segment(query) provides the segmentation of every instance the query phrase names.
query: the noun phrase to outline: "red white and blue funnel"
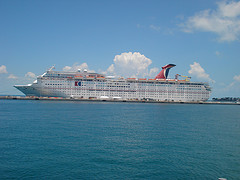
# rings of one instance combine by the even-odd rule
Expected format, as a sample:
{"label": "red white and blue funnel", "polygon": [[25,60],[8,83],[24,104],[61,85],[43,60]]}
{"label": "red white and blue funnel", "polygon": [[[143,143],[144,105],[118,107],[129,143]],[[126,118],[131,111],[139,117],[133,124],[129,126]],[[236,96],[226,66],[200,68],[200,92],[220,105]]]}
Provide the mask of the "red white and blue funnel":
{"label": "red white and blue funnel", "polygon": [[177,65],[173,64],[169,64],[164,66],[163,65],[161,72],[154,78],[157,79],[167,79],[168,74],[170,69],[175,66]]}

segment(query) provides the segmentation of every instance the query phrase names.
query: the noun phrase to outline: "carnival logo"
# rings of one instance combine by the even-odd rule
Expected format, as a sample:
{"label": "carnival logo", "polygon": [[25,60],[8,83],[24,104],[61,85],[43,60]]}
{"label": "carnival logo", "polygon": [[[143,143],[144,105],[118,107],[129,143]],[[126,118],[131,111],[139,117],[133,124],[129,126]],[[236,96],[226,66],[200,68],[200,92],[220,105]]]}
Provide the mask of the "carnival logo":
{"label": "carnival logo", "polygon": [[75,81],[75,86],[81,86],[81,81]]}

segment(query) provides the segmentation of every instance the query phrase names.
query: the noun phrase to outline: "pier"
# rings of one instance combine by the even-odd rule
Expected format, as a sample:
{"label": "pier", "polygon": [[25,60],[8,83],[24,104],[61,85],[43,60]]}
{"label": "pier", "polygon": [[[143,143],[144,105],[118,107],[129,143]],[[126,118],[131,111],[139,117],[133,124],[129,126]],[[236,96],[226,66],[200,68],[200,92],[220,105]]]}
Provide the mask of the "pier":
{"label": "pier", "polygon": [[189,102],[175,101],[163,101],[147,100],[149,99],[144,100],[130,99],[131,100],[117,99],[98,99],[92,98],[94,99],[75,98],[71,98],[55,97],[45,97],[27,96],[0,96],[0,100],[37,100],[56,101],[79,101],[98,102],[117,102],[142,103],[162,103],[181,104],[205,104],[212,105],[210,104],[221,105],[240,105],[240,103],[238,102],[229,102],[211,101],[204,102],[202,101],[193,101]]}

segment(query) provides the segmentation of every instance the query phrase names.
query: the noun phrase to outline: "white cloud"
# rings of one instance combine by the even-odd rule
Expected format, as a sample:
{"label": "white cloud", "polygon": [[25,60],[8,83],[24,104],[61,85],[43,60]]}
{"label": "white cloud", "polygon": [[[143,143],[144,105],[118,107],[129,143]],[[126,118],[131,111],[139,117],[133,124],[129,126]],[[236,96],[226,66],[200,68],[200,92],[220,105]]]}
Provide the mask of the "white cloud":
{"label": "white cloud", "polygon": [[108,75],[114,75],[115,76],[116,75],[115,71],[115,67],[114,64],[111,64],[106,71],[100,71],[101,74]]}
{"label": "white cloud", "polygon": [[190,70],[188,72],[189,74],[196,77],[201,80],[205,80],[215,82],[210,78],[209,74],[206,73],[204,69],[203,69],[199,63],[195,62],[192,64],[190,64]]}
{"label": "white cloud", "polygon": [[138,27],[136,28],[143,28],[146,27],[140,24],[135,25]]}
{"label": "white cloud", "polygon": [[160,31],[161,28],[158,26],[152,25],[148,26],[153,30],[158,31]]}
{"label": "white cloud", "polygon": [[149,72],[149,76],[151,77],[155,76],[154,77],[160,72],[159,68],[153,67],[155,68],[151,68]]}
{"label": "white cloud", "polygon": [[218,3],[219,9],[219,10],[223,16],[228,17],[235,17],[240,15],[240,0],[239,2],[231,1],[228,3],[225,1],[220,2]]}
{"label": "white cloud", "polygon": [[226,95],[226,93],[231,94],[235,94],[239,95],[240,87],[240,82],[239,84],[240,81],[234,81],[232,82],[224,87],[224,88],[219,90],[223,91]]}
{"label": "white cloud", "polygon": [[112,70],[114,70],[114,73],[121,76],[132,77],[139,77],[148,76],[148,67],[152,62],[151,60],[138,52],[133,52],[135,53],[130,52],[126,53],[126,52],[120,55],[116,55],[114,59],[114,64],[112,64],[109,68]]}
{"label": "white cloud", "polygon": [[63,69],[63,71],[71,71],[72,67],[68,66],[65,66]]}
{"label": "white cloud", "polygon": [[216,56],[220,56],[222,54],[218,51],[215,52]]}
{"label": "white cloud", "polygon": [[83,63],[80,65],[77,63],[76,63],[71,66],[65,66],[63,69],[63,71],[70,71],[74,72],[79,70],[79,68],[82,72],[85,68],[86,69],[90,72],[95,72],[93,70],[89,70],[89,68],[87,64],[88,63]]}
{"label": "white cloud", "polygon": [[234,97],[234,96],[238,97],[239,96],[240,88],[240,75],[235,75],[233,78],[234,81],[229,83],[230,84],[222,84],[219,88],[215,88],[215,91],[218,91],[219,93],[223,93],[225,97],[226,96],[230,96]]}
{"label": "white cloud", "polygon": [[[151,60],[138,52],[126,52],[121,54],[114,57],[113,64],[110,65],[105,71],[103,70],[98,70],[101,74],[110,75],[118,77],[140,77],[138,78],[145,77],[147,78],[154,77],[158,74],[159,68],[154,67],[149,70],[148,69],[152,62]],[[90,72],[96,72],[92,70],[89,70],[87,63],[83,63],[79,65],[80,64],[76,63],[71,66],[65,66],[62,71],[70,71],[75,72],[79,69],[83,70],[86,69]]]}
{"label": "white cloud", "polygon": [[111,73],[115,73],[114,72],[115,69],[114,64],[111,64],[107,70],[107,72]]}
{"label": "white cloud", "polygon": [[16,75],[10,74],[8,77],[8,79],[17,79],[19,77],[14,76]]}
{"label": "white cloud", "polygon": [[29,72],[25,74],[25,77],[32,78],[36,78],[36,75],[34,73],[30,72]]}
{"label": "white cloud", "polygon": [[183,14],[179,14],[181,15],[177,15],[176,18],[177,19],[184,20],[185,18]]}
{"label": "white cloud", "polygon": [[237,76],[236,74],[233,79],[239,82],[240,82],[240,75]]}
{"label": "white cloud", "polygon": [[0,74],[8,73],[5,65],[1,65],[0,68]]}
{"label": "white cloud", "polygon": [[228,83],[223,83],[223,82],[215,84],[217,86],[215,87],[214,88],[214,93],[220,94],[219,95],[219,97],[224,97],[225,95],[225,97],[229,96],[233,97],[236,96],[234,97],[239,97],[240,87],[240,75],[235,75],[233,78],[234,81],[231,82],[230,79]]}
{"label": "white cloud", "polygon": [[232,41],[239,40],[240,32],[240,0],[239,2],[233,1],[222,1],[217,4],[218,6],[216,10],[210,10],[210,9],[202,11],[189,18],[188,19],[183,25],[182,23],[183,31],[185,32],[189,32],[200,31],[216,33],[219,37],[218,40],[221,41]]}

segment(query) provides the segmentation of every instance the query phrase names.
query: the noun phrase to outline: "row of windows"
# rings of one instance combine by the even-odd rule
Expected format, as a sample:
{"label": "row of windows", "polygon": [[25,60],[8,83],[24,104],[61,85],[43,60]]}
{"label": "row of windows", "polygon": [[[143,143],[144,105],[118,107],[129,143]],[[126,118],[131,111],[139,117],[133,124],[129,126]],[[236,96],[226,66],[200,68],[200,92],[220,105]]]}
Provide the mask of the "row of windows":
{"label": "row of windows", "polygon": [[[100,85],[96,85],[96,87],[101,89],[108,88],[119,88],[117,89],[124,88],[130,88],[130,86],[108,86]],[[203,89],[199,88],[176,88],[176,90],[183,91],[192,90],[196,91],[196,90],[200,91]],[[53,84],[49,83],[51,84],[47,83],[49,84],[46,83],[45,85],[50,86],[48,85],[53,86],[61,86],[66,84]],[[139,89],[146,90],[150,90],[148,89],[142,89],[142,87],[138,87]],[[83,85],[81,86],[85,86],[87,85]],[[94,87],[90,87],[88,88],[92,88]],[[75,88],[77,88],[76,86]],[[135,88],[136,90],[136,87]]]}
{"label": "row of windows", "polygon": [[162,99],[166,98],[169,99],[194,99],[201,99],[208,98],[208,96],[207,94],[203,95],[195,94],[171,94],[163,93],[159,94],[145,93],[123,92],[88,92],[90,91],[82,92],[77,92],[67,91],[63,90],[65,91],[53,91],[58,94],[60,94],[59,95],[63,93],[70,96],[71,95],[85,96],[90,97],[97,96],[99,97],[103,95],[112,97],[116,96],[124,98],[141,98],[139,99],[145,98]]}
{"label": "row of windows", "polygon": [[[110,82],[99,80],[95,80],[87,79],[81,82],[84,82],[82,83],[91,84],[100,84],[117,85],[126,85],[135,84],[147,86],[152,85],[165,85],[169,86],[176,85],[181,87],[185,87],[186,85],[190,87],[200,87],[204,84],[194,83],[175,83],[167,82],[169,83],[163,82],[130,82],[126,83],[126,81],[119,82],[119,81],[116,82],[112,81],[114,82]],[[56,80],[52,79],[51,81],[50,79],[50,83],[58,83],[69,82],[73,82],[73,80],[59,80],[61,79]],[[81,81],[80,79],[79,81]]]}
{"label": "row of windows", "polygon": [[64,91],[60,92],[60,91],[56,93],[60,93],[70,94],[87,95],[91,96],[96,95],[100,95],[98,96],[105,95],[111,95],[125,97],[123,96],[136,97],[149,97],[147,96],[154,97],[175,97],[173,98],[182,97],[180,98],[188,97],[192,97],[196,98],[201,97],[207,97],[207,95],[191,94],[175,94],[161,93],[157,94],[147,93],[137,93],[115,92],[91,92],[87,91],[79,92],[74,92]]}
{"label": "row of windows", "polygon": [[[149,86],[147,87],[154,86],[169,87],[174,87],[173,85],[165,84],[131,84],[121,83],[123,84],[119,83],[102,83],[104,82],[97,83],[93,82],[89,81],[91,82],[83,82],[81,83],[85,85],[90,84],[96,85],[99,86],[97,85],[107,86],[105,85],[112,87],[127,87],[131,85],[142,87],[140,86]],[[50,81],[49,83],[45,83],[45,85],[65,85],[61,83],[68,82],[69,84],[69,81]],[[185,87],[187,86],[183,86],[179,85],[181,86],[177,86],[182,88],[193,87],[202,87],[200,86],[190,86],[192,85]]]}
{"label": "row of windows", "polygon": [[44,85],[51,85],[56,86],[65,85],[63,84],[47,84],[47,83]]}

